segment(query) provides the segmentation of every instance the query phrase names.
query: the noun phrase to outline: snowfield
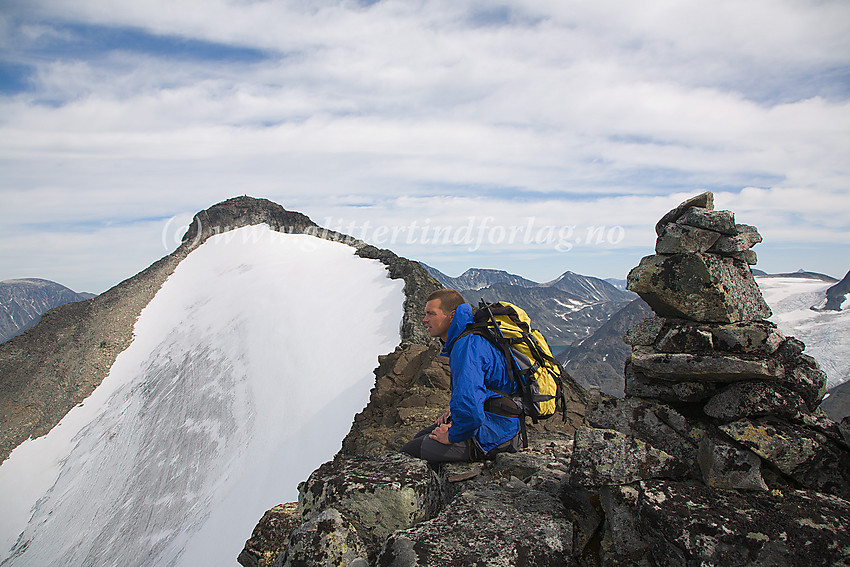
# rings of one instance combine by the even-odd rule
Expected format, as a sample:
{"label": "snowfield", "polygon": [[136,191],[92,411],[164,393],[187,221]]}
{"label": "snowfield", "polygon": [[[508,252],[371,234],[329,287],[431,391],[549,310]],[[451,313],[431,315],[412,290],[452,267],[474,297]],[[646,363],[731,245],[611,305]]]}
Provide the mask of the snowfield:
{"label": "snowfield", "polygon": [[828,377],[828,388],[832,388],[850,379],[850,312],[844,306],[842,311],[818,311],[810,308],[821,306],[825,301],[825,291],[835,284],[816,279],[789,277],[764,277],[756,276],[756,281],[773,313],[771,319],[786,336],[793,336],[805,343],[805,353],[815,358]]}
{"label": "snowfield", "polygon": [[5,565],[58,565],[71,566],[236,565],[236,558],[263,512],[277,504],[297,500],[297,484],[337,452],[355,414],[367,404],[378,356],[392,351],[399,342],[403,305],[403,280],[391,280],[383,263],[358,257],[350,246],[309,236],[277,233],[263,225],[243,228],[213,237],[184,259],[137,319],[132,344],[119,355],[103,383],[46,436],[23,443],[0,467],[0,557]]}

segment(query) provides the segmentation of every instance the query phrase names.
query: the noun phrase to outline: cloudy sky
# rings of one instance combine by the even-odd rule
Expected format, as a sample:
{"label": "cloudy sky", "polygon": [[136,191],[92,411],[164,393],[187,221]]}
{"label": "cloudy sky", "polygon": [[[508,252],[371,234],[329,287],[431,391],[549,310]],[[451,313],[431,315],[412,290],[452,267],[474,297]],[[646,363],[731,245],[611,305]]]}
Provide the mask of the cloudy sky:
{"label": "cloudy sky", "polygon": [[680,201],[706,190],[714,191],[717,208],[734,210],[738,222],[756,225],[766,240],[756,247],[760,269],[773,273],[803,268],[841,277],[850,269],[850,5],[847,1],[720,0],[540,1],[383,0],[375,2],[308,0],[0,0],[0,280],[43,276],[80,291],[101,292],[173,250],[192,214],[230,197],[244,194],[268,198],[315,221],[456,275],[470,266],[504,269],[538,281],[550,280],[567,270],[593,276],[622,278],[653,246],[655,221]]}

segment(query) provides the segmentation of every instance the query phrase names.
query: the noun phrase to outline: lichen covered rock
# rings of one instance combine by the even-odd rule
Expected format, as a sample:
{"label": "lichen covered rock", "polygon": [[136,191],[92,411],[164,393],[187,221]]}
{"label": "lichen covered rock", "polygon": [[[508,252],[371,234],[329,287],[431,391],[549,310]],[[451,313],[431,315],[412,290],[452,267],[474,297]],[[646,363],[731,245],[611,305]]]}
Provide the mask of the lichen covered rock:
{"label": "lichen covered rock", "polygon": [[581,428],[575,433],[575,440],[568,482],[571,486],[586,487],[629,484],[641,480],[657,478],[680,479],[686,478],[689,472],[688,467],[677,458],[639,439],[611,429]]}
{"label": "lichen covered rock", "polygon": [[409,527],[432,518],[441,506],[439,486],[433,472],[423,460],[413,459],[401,453],[378,458],[368,459],[362,457],[338,455],[334,460],[324,464],[311,474],[307,481],[299,486],[299,498],[298,507],[304,521],[329,508],[334,508],[342,515],[356,525],[360,538],[370,552],[376,551],[387,536],[397,530]]}
{"label": "lichen covered rock", "polygon": [[629,273],[627,288],[639,294],[657,314],[663,317],[679,317],[701,322],[731,323],[770,317],[771,312],[764,300],[747,264],[738,260],[705,253],[680,253],[667,256],[656,255],[643,258],[638,266]]}
{"label": "lichen covered rock", "polygon": [[524,565],[541,567],[577,565],[572,556],[573,528],[563,505],[556,499],[543,492],[523,488],[497,487],[462,493],[456,497],[437,518],[414,527],[396,532],[388,539],[376,561],[377,565],[392,565],[398,567],[454,567],[462,565]]}
{"label": "lichen covered rock", "polygon": [[850,503],[834,497],[805,491],[747,492],[713,489],[699,483],[672,483],[661,481],[647,481],[640,484],[640,493],[637,500],[637,520],[656,565],[673,566],[687,565],[760,566],[832,566],[850,564]]}

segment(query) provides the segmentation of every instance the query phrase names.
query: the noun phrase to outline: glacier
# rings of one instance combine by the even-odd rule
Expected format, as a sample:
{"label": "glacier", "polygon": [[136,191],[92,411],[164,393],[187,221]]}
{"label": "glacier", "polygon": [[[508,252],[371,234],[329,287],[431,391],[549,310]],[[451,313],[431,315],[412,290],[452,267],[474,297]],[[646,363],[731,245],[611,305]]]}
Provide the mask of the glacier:
{"label": "glacier", "polygon": [[75,407],[45,436],[22,443],[0,467],[0,556],[3,566],[30,565],[169,565],[236,565],[236,559],[258,518],[273,505],[297,499],[297,484],[338,451],[356,413],[367,404],[379,355],[390,352],[399,344],[405,282],[390,279],[383,263],[355,256],[353,247],[307,235],[279,233],[259,224],[213,236],[183,259],[136,320],[132,344],[117,357],[106,378],[83,403]]}
{"label": "glacier", "polygon": [[805,344],[805,353],[817,360],[820,367],[828,376],[827,387],[832,388],[850,379],[850,311],[822,311],[811,308],[825,303],[826,291],[835,283],[813,278],[764,276],[756,276],[755,279],[765,300],[774,313],[770,318],[786,336],[794,336]]}

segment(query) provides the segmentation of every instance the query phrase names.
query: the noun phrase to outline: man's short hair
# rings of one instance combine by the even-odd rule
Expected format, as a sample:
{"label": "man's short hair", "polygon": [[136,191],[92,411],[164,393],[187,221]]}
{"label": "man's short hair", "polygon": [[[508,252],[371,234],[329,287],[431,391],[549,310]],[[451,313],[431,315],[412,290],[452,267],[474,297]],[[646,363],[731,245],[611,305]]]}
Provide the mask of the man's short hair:
{"label": "man's short hair", "polygon": [[440,301],[440,309],[446,314],[450,314],[459,306],[466,302],[459,292],[453,289],[440,289],[433,292],[428,296],[427,301],[431,301],[436,299]]}

